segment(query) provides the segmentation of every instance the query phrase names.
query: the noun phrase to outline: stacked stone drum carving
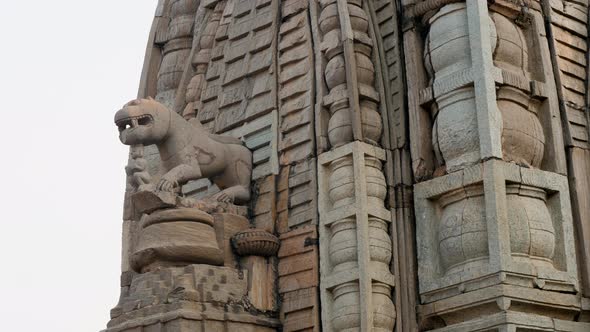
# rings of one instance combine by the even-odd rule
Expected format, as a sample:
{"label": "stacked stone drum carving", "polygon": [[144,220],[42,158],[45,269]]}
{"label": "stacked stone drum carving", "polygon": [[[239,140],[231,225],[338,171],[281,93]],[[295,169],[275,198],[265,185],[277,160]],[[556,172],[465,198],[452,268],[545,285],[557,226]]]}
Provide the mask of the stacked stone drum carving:
{"label": "stacked stone drum carving", "polygon": [[[508,218],[509,222],[511,251],[514,259],[538,265],[553,267],[552,262],[555,249],[555,230],[546,202],[547,194],[544,190],[526,185],[508,184],[507,188]],[[498,107],[503,117],[502,146],[504,160],[539,169],[543,160],[545,145],[545,138],[542,126],[537,114],[538,110],[526,91],[513,83],[509,85],[502,85],[497,92]],[[512,81],[517,82],[521,81],[526,82],[530,81],[530,74],[528,70],[528,48],[524,33],[515,23],[504,16],[494,12],[491,16],[497,29],[498,42],[494,52],[494,64],[503,70],[505,76],[516,77]]]}
{"label": "stacked stone drum carving", "polygon": [[[537,168],[540,167],[543,158],[545,143],[545,139],[542,126],[537,115],[537,110],[531,102],[531,98],[522,90],[512,86],[505,85],[500,87],[497,93],[498,105],[502,115],[503,121],[502,141],[503,157],[506,161],[512,161]],[[494,51],[494,64],[511,76],[518,77],[517,81],[529,82],[528,63],[528,49],[524,35],[521,29],[514,22],[495,12],[492,16],[497,32],[497,46]]]}
{"label": "stacked stone drum carving", "polygon": [[336,286],[333,291],[334,307],[332,317],[332,324],[335,331],[360,331],[361,325],[361,318],[360,293],[359,284],[355,282],[350,282]]}
{"label": "stacked stone drum carving", "polygon": [[[342,37],[337,1],[333,0],[323,1],[319,21],[321,31],[323,35],[322,51],[327,62],[325,70],[325,83],[329,90],[330,100],[327,106],[331,114],[328,127],[328,134],[331,145],[337,147],[352,141],[353,137],[351,108],[358,107],[361,114],[361,125],[364,140],[376,145],[380,139],[382,128],[381,118],[377,109],[379,98],[374,86],[375,82],[375,68],[371,59],[372,47],[372,41],[368,35],[368,16],[360,6],[362,1],[348,1],[347,7],[350,17],[351,28],[354,32],[355,43],[354,48],[354,60],[356,68],[347,68],[343,45],[340,41]],[[359,94],[358,106],[346,96],[350,88],[349,84],[353,86],[358,86]],[[355,70],[357,80],[352,84],[348,83],[346,76],[347,70]]]}
{"label": "stacked stone drum carving", "polygon": [[[363,0],[320,0],[321,9],[319,20],[319,27],[322,34],[321,50],[326,64],[324,78],[329,93],[324,99],[324,106],[329,110],[328,137],[332,149],[345,145],[359,139],[353,131],[353,122],[358,120],[363,142],[375,145],[380,141],[383,128],[381,116],[378,110],[379,95],[375,87],[375,66],[372,59],[373,41],[369,35],[369,18],[363,7]],[[328,254],[333,274],[359,269],[359,264],[366,264],[383,275],[390,275],[389,268],[392,256],[392,245],[388,230],[388,222],[368,215],[368,238],[369,261],[360,263],[358,234],[360,221],[352,215],[330,223]],[[356,180],[352,154],[332,160],[329,164],[328,192],[332,210],[341,209],[358,202],[355,192],[356,188],[355,181],[365,181],[367,205],[384,208],[384,201],[387,191],[382,162],[373,156],[365,156],[364,169],[365,178]],[[337,284],[331,291],[333,300],[332,313],[332,327],[334,331],[358,331],[362,328],[360,288],[359,280]],[[371,285],[372,303],[368,309],[373,311],[373,331],[392,331],[395,324],[395,308],[391,298],[392,289],[390,285],[373,280]],[[347,20],[340,16],[344,13],[348,15]],[[351,77],[355,77],[354,81],[347,81]],[[340,26],[346,24],[351,26]]]}
{"label": "stacked stone drum carving", "polygon": [[443,267],[447,274],[462,270],[467,265],[479,264],[480,260],[488,258],[488,251],[487,228],[485,216],[485,206],[483,194],[483,188],[480,184],[472,187],[464,188],[443,195],[440,200],[440,205],[443,210],[441,220],[439,227],[439,249]]}
{"label": "stacked stone drum carving", "polygon": [[[472,75],[471,70],[472,64],[470,51],[469,33],[466,7],[465,3],[455,3],[443,7],[430,20],[430,31],[426,40],[425,51],[425,65],[433,82],[435,99],[438,106],[434,107],[433,111],[438,111],[435,117],[433,128],[433,144],[440,164],[444,164],[449,172],[477,163],[480,159],[479,140],[475,99],[475,91],[473,85],[462,86]],[[495,32],[493,23],[490,18],[491,33],[494,38]],[[496,39],[492,38],[492,50]]]}
{"label": "stacked stone drum carving", "polygon": [[553,267],[552,262],[555,250],[555,231],[549,211],[546,204],[547,193],[544,190],[524,185],[512,184],[507,186],[507,201],[508,219],[510,227],[510,240],[512,256],[518,261],[530,261],[535,265],[540,265]]}
{"label": "stacked stone drum carving", "polygon": [[[434,107],[433,144],[438,162],[446,166],[447,172],[453,172],[477,163],[480,159],[480,146],[475,95],[475,87],[468,81],[473,76],[466,3],[454,3],[443,7],[429,20],[430,30],[426,40],[425,53],[425,66],[431,78],[436,103]],[[488,247],[483,185],[477,185],[444,194],[439,201],[442,213],[438,227],[438,243],[443,272],[449,274],[460,271],[469,266],[478,265],[488,257]],[[492,49],[495,48],[495,31],[493,23],[490,18]]]}
{"label": "stacked stone drum carving", "polygon": [[208,22],[203,31],[199,40],[199,50],[195,56],[191,60],[195,72],[187,88],[186,99],[187,105],[182,116],[188,119],[195,117],[201,107],[201,95],[206,86],[206,79],[205,77],[211,57],[211,50],[214,44],[215,35],[220,23],[223,6],[219,3],[211,14],[211,18]]}
{"label": "stacked stone drum carving", "polygon": [[158,74],[156,99],[161,100],[174,100],[174,95],[178,87],[182,77],[186,62],[189,57],[192,48],[194,20],[194,15],[199,4],[198,0],[176,0],[171,5],[171,19],[166,34],[160,37],[157,41],[164,43],[162,63]]}
{"label": "stacked stone drum carving", "polygon": [[329,108],[330,116],[328,134],[331,145],[335,147],[345,144],[352,141],[353,137],[351,113],[349,101],[346,98],[347,85],[346,78],[346,68],[341,39],[341,33],[340,22],[336,0],[331,1],[324,1],[319,20],[319,25],[323,36],[322,49],[323,54],[327,62],[325,69],[325,82],[330,94],[336,96],[330,105],[325,105]]}

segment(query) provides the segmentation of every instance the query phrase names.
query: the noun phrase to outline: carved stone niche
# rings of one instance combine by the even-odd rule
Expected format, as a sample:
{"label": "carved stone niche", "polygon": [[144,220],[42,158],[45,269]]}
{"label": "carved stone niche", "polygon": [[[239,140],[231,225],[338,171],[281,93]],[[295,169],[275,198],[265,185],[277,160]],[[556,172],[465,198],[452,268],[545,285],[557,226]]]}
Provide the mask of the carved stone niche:
{"label": "carved stone niche", "polygon": [[490,312],[506,310],[501,304],[507,303],[522,311],[532,313],[547,309],[546,315],[558,319],[571,319],[580,305],[575,301],[578,286],[572,223],[567,178],[558,174],[525,168],[512,163],[492,160],[431,180],[415,185],[415,197],[419,285],[423,319],[442,319],[447,326],[478,318],[483,307]]}

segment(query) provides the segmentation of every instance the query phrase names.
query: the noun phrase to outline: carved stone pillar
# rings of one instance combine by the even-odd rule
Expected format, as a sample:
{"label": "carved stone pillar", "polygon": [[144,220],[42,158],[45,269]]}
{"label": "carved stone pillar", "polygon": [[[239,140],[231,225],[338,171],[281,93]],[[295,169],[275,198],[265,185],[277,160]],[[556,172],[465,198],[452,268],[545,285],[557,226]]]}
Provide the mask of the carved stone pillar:
{"label": "carved stone pillar", "polygon": [[541,330],[543,323],[525,323],[521,318],[531,321],[538,319],[572,320],[581,305],[576,299],[578,287],[568,182],[564,174],[561,132],[552,129],[561,125],[555,115],[557,105],[554,93],[543,89],[553,78],[546,62],[536,67],[530,65],[547,51],[541,24],[526,25],[521,22],[543,22],[538,14],[521,13],[511,1],[497,1],[490,9],[485,1],[468,0],[464,2],[450,1],[424,1],[432,5],[425,17],[429,32],[425,42],[424,66],[430,77],[427,88],[421,92],[422,106],[430,108],[433,121],[433,150],[441,167],[434,174],[439,176],[415,185],[415,202],[422,327],[439,331],[505,330],[514,329]]}
{"label": "carved stone pillar", "polygon": [[373,41],[369,34],[369,18],[361,0],[329,0],[320,2],[319,26],[322,34],[321,48],[325,63],[324,79],[328,90],[323,106],[329,111],[328,137],[332,150],[319,156],[320,216],[320,262],[321,268],[322,324],[325,331],[393,331],[396,315],[392,297],[394,282],[390,267],[392,255],[392,243],[389,234],[391,215],[383,203],[387,192],[383,170],[385,151],[378,147],[383,128],[381,116],[378,111],[379,95],[375,87],[375,66],[372,59]]}

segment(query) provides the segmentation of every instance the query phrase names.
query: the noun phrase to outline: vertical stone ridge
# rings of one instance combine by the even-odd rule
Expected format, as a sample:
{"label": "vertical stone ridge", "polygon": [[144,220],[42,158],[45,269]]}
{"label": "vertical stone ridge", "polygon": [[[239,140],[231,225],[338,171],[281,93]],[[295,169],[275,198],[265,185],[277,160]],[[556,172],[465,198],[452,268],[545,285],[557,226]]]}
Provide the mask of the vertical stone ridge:
{"label": "vertical stone ridge", "polygon": [[279,141],[278,148],[280,169],[277,184],[277,227],[282,243],[279,259],[278,280],[281,303],[280,316],[284,331],[319,331],[321,324],[319,318],[319,263],[317,242],[317,168],[315,142],[315,115],[314,111],[315,97],[315,65],[310,23],[308,18],[309,0],[287,0],[280,3],[280,24],[278,28],[277,56],[278,94],[278,125]]}
{"label": "vertical stone ridge", "polygon": [[392,267],[398,286],[394,292],[397,311],[396,331],[417,330],[416,310],[417,288],[416,282],[414,237],[413,226],[414,222],[412,212],[412,180],[409,147],[407,138],[409,131],[407,127],[408,119],[406,112],[405,85],[403,68],[401,31],[399,23],[399,12],[397,2],[391,0],[365,1],[366,10],[370,15],[371,27],[370,31],[376,43],[373,54],[373,60],[376,66],[376,80],[379,93],[382,97],[379,105],[384,123],[383,137],[381,142],[383,147],[386,151],[387,159],[385,174],[388,186],[389,206],[393,221],[390,232],[393,240],[393,252]]}

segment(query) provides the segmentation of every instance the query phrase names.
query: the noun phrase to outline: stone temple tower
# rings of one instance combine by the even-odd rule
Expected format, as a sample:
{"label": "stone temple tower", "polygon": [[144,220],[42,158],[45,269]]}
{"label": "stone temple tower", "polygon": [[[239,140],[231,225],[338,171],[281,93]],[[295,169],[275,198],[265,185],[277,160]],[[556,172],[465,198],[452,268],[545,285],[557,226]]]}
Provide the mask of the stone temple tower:
{"label": "stone temple tower", "polygon": [[323,331],[328,332],[484,331],[513,332],[552,331],[590,331],[590,43],[588,0],[159,0],[151,30],[137,99],[124,106],[115,116],[121,142],[130,147],[123,227],[121,296],[105,332],[268,331]]}

